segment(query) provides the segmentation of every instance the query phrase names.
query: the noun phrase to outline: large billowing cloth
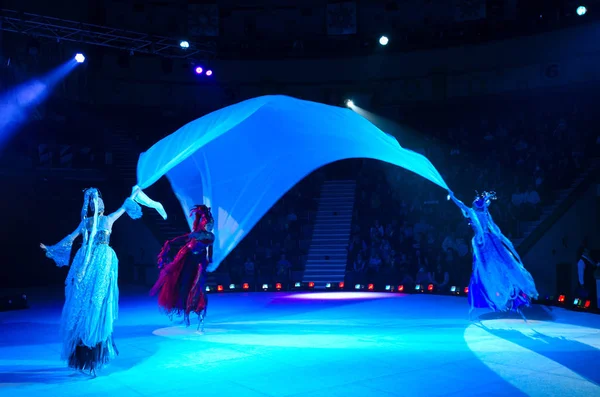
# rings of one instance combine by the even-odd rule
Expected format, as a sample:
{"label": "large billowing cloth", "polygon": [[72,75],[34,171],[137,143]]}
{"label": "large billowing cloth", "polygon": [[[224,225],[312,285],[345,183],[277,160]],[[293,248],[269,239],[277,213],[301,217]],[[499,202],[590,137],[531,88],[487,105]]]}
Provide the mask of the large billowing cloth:
{"label": "large billowing cloth", "polygon": [[[415,172],[443,188],[448,189],[443,179],[427,158],[400,146],[396,139],[380,130],[360,115],[348,109],[281,96],[262,96],[221,109],[189,123],[157,143],[139,157],[137,169],[138,186],[144,190],[166,174],[186,214],[194,205],[203,203],[212,208],[216,226],[213,263],[209,270],[213,271],[279,198],[309,173],[325,165],[342,159],[369,158],[388,162]],[[136,200],[142,204],[154,204],[161,212],[163,207],[141,194]]]}

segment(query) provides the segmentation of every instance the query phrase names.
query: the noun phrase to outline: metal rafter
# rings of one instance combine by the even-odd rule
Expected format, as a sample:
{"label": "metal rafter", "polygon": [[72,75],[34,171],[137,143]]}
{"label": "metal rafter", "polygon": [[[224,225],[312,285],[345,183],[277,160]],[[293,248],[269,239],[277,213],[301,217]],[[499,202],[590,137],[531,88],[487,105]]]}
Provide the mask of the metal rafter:
{"label": "metal rafter", "polygon": [[181,48],[177,39],[132,31],[107,27],[91,24],[5,9],[0,9],[0,30],[61,41],[75,42],[147,54],[151,54],[173,59],[193,59],[197,57],[209,57],[215,55],[214,44],[196,43],[188,40],[190,47],[186,49]]}

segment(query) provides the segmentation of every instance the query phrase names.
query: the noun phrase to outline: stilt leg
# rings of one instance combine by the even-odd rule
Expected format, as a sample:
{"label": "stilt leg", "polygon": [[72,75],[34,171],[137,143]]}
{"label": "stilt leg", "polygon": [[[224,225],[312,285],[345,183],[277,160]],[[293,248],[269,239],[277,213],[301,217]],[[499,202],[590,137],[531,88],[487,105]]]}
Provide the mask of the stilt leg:
{"label": "stilt leg", "polygon": [[204,332],[204,316],[203,314],[199,314],[198,317],[198,325],[197,330],[201,331],[199,332]]}
{"label": "stilt leg", "polygon": [[185,313],[184,316],[184,322],[186,326],[187,327],[191,326],[190,325],[189,313]]}
{"label": "stilt leg", "polygon": [[528,322],[526,318],[519,307],[518,309],[517,307],[516,311],[520,314],[526,324]]}

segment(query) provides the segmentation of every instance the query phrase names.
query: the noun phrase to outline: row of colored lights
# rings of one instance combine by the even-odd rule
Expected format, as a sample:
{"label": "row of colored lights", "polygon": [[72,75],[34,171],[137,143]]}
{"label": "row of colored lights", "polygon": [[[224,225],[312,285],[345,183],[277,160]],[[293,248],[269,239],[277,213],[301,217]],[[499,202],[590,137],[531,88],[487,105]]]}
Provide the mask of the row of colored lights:
{"label": "row of colored lights", "polygon": [[[355,284],[352,289],[358,291],[380,291],[402,293],[434,293],[437,289],[434,284],[417,284],[413,288],[409,288],[404,285],[393,285],[389,284],[379,287],[372,283],[367,284]],[[233,284],[226,286],[221,284],[214,286],[206,285],[205,292],[224,292],[251,291],[251,283]],[[550,305],[557,304],[564,307],[568,301],[566,295],[559,295],[556,301],[553,296],[538,300],[537,302]],[[277,282],[273,284],[266,283],[260,284],[259,290],[265,291],[282,291],[287,289],[284,283]],[[301,290],[308,291],[314,290],[315,282],[296,282],[289,289],[295,291]],[[591,301],[579,298],[575,298],[572,305],[574,309],[583,310],[587,310],[591,308]],[[452,295],[468,295],[469,291],[468,287],[451,286],[446,292]],[[345,282],[326,283],[325,289],[329,291],[342,290],[351,289],[346,287]]]}
{"label": "row of colored lights", "polygon": [[[224,292],[231,291],[229,292],[238,291],[250,291],[251,287],[250,283],[235,284],[233,283],[226,287],[220,284],[215,286],[206,285],[205,290],[207,292]],[[261,285],[261,290],[266,291],[273,290],[280,291],[285,289],[282,283],[276,282],[278,283],[272,284],[265,283]],[[305,289],[310,290],[314,289],[315,283],[313,282],[305,282],[307,283],[296,282],[292,288],[292,290]]]}
{"label": "row of colored lights", "polygon": [[[206,292],[218,292],[251,291],[251,283],[246,283],[238,284],[232,283],[227,286],[219,284],[215,286],[208,285],[204,288]],[[410,290],[403,285],[392,285],[388,284],[383,287],[376,288],[375,284],[371,283],[367,284],[355,284],[353,289],[358,291],[363,290],[371,291],[382,290],[389,292],[407,292]],[[277,282],[273,284],[265,283],[260,285],[260,290],[265,291],[281,291],[285,289],[283,283]],[[289,289],[294,290],[314,290],[315,282],[297,282]],[[414,289],[415,292],[434,292],[435,288],[434,284],[417,284]],[[346,289],[345,282],[337,282],[335,283],[327,283],[325,287],[328,290],[342,290]],[[455,286],[451,286],[448,291],[455,295],[468,294],[468,287],[463,288]]]}
{"label": "row of colored lights", "polygon": [[[587,310],[591,308],[591,300],[583,299],[579,298],[575,298],[572,305],[574,308]],[[568,301],[566,296],[564,295],[559,295],[557,301],[560,306],[565,306]],[[552,298],[546,298],[547,302],[548,301],[552,300]]]}

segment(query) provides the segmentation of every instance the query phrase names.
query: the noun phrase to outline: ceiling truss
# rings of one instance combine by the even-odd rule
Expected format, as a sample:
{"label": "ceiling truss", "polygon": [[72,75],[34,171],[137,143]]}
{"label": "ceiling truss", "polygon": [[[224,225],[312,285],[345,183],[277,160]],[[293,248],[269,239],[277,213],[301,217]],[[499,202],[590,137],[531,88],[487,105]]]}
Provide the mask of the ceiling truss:
{"label": "ceiling truss", "polygon": [[192,61],[198,58],[204,59],[215,57],[215,43],[197,43],[189,41],[190,46],[186,49],[181,48],[178,39],[119,29],[34,14],[5,9],[0,9],[0,30],[22,34],[34,37],[52,39],[58,42],[64,41],[73,42],[122,50],[132,53],[150,54],[172,59],[187,59]]}

